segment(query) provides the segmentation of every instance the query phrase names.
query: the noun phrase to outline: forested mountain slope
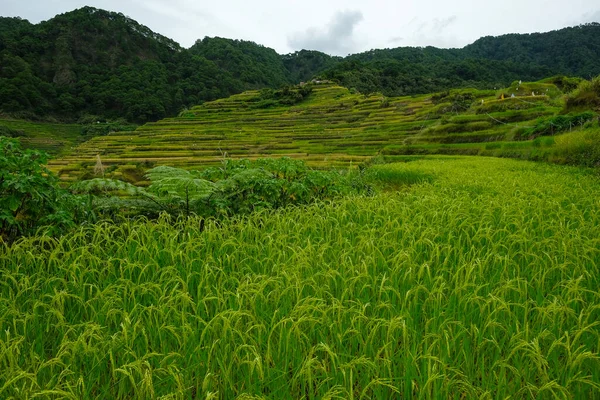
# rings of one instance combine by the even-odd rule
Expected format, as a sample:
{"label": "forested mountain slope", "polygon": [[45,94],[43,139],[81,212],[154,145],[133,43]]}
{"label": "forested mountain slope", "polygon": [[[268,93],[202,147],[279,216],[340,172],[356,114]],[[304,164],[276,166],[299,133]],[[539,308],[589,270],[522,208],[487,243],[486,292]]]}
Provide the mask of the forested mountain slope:
{"label": "forested mountain slope", "polygon": [[491,88],[507,86],[511,81],[519,79],[531,81],[558,74],[564,74],[589,78],[600,73],[600,24],[590,24],[546,33],[485,37],[462,49],[406,48],[375,50],[342,58],[330,56],[317,51],[304,50],[281,56],[271,49],[252,42],[219,38],[204,38],[188,49],[123,15],[90,7],[85,7],[34,25],[20,18],[0,18],[0,113],[27,119],[52,117],[65,121],[73,121],[85,116],[113,119],[122,118],[137,122],[153,121],[178,114],[183,109],[247,90],[268,87],[275,88],[322,76],[364,93],[380,92],[395,96],[427,93],[459,87]]}
{"label": "forested mountain slope", "polygon": [[392,49],[374,50],[350,56],[325,72],[327,78],[337,80],[345,86],[353,87],[362,92],[380,91],[386,95],[396,96],[430,92],[459,87],[497,88],[505,86],[514,80],[534,81],[553,75],[567,75],[578,76],[588,79],[600,74],[600,24],[593,23],[544,33],[524,34],[512,34],[495,37],[484,37],[461,49],[439,49],[434,47],[416,48],[405,47]]}

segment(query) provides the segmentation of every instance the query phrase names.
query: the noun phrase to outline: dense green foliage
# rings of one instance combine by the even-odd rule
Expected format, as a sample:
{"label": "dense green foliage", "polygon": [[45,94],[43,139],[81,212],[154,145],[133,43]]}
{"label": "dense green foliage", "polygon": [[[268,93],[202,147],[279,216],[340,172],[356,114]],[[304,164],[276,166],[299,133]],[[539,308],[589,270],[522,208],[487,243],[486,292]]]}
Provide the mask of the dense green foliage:
{"label": "dense green foliage", "polygon": [[417,93],[434,92],[450,88],[467,87],[489,88],[506,86],[515,79],[531,81],[538,80],[551,75],[560,74],[590,78],[599,74],[600,23],[592,23],[571,28],[567,28],[546,33],[524,34],[513,34],[496,37],[485,37],[461,49],[440,49],[432,47],[418,48],[403,48],[376,50],[350,56],[324,73],[326,77],[337,80],[345,86],[355,88],[364,93],[379,91],[390,96],[399,96]]}
{"label": "dense green foliage", "polygon": [[312,93],[312,85],[308,84],[300,86],[285,86],[281,89],[277,90],[269,89],[264,89],[260,91],[260,101],[250,106],[253,108],[266,108],[278,106],[291,106],[302,101]]}
{"label": "dense green foliage", "polygon": [[342,58],[305,50],[280,56],[275,51],[252,42],[219,38],[204,38],[188,50],[121,14],[85,7],[35,25],[16,18],[0,18],[0,111],[20,118],[53,117],[74,121],[85,114],[98,115],[109,119],[122,118],[138,122],[153,121],[177,114],[185,108],[246,90],[267,87],[276,88],[309,80],[318,75],[337,80],[342,84],[364,93],[381,92],[389,96],[426,93],[467,86],[485,88],[502,87],[517,79],[536,80],[555,74],[566,74],[588,78],[599,73],[600,24],[592,24],[541,34],[500,36],[484,38],[462,49],[406,48],[375,50]]}
{"label": "dense green foliage", "polygon": [[212,38],[207,37],[198,41],[188,50],[193,54],[201,56],[213,62],[222,70],[226,71],[249,88],[278,87],[289,83],[288,75],[283,63],[279,54],[272,49],[261,46],[253,42],[238,40],[234,40],[216,37]]}
{"label": "dense green foliage", "polygon": [[364,93],[380,91],[389,96],[400,96],[409,94],[439,91],[453,87],[472,87],[485,88],[502,87],[516,79],[533,81],[555,74],[563,74],[590,78],[600,73],[598,61],[599,54],[597,49],[600,44],[600,24],[593,23],[546,33],[528,34],[514,34],[495,37],[485,37],[461,49],[438,49],[433,47],[417,48],[403,48],[376,50],[350,56],[322,74],[326,77],[337,80],[345,86],[355,88]]}
{"label": "dense green foliage", "polygon": [[536,65],[565,75],[578,76],[589,79],[599,74],[598,65],[600,38],[600,21],[595,22],[545,33],[517,34],[508,34],[497,37],[487,36],[480,39],[462,49],[466,57],[510,62],[516,65],[523,65],[526,70]]}
{"label": "dense green foliage", "polygon": [[19,116],[50,115],[73,120],[84,114],[99,115],[108,118],[125,118],[131,121],[154,120],[178,113],[182,108],[239,92],[252,86],[232,75],[207,59],[184,50],[176,43],[154,32],[121,14],[86,7],[35,25],[17,23],[18,29],[9,29],[15,25],[11,20],[0,19],[0,42],[0,110]]}
{"label": "dense green foliage", "polygon": [[600,111],[600,76],[599,76],[589,81],[585,80],[581,82],[575,90],[566,97],[566,106],[567,110],[594,109],[592,110]]}
{"label": "dense green foliage", "polygon": [[0,136],[0,242],[5,241],[10,242],[23,235],[31,234],[41,227],[47,228],[50,233],[58,233],[67,227],[73,226],[77,216],[77,200],[67,192],[59,188],[57,178],[49,171],[45,167],[47,160],[45,153],[34,150],[22,150],[17,141]]}
{"label": "dense green foliage", "polygon": [[122,132],[133,131],[138,127],[135,125],[133,125],[121,120],[116,121],[102,122],[98,121],[94,123],[83,124],[81,128],[81,134],[89,138],[93,137],[106,135],[113,132]]}
{"label": "dense green foliage", "polygon": [[24,240],[0,251],[0,367],[0,398],[177,398],[378,399],[403,398],[486,399],[527,398],[591,399],[600,397],[600,367],[599,288],[600,186],[596,177],[577,169],[500,159],[442,158],[376,167],[392,178],[412,172],[433,176],[432,181],[402,191],[259,214],[218,224],[195,219],[88,226],[57,240],[42,236]]}
{"label": "dense green foliage", "polygon": [[281,56],[285,67],[288,72],[291,82],[297,83],[309,81],[316,76],[314,75],[333,67],[343,59],[340,57],[330,56],[321,52],[312,50],[301,50],[293,53]]}
{"label": "dense green foliage", "polygon": [[304,162],[287,158],[274,159],[240,160],[224,159],[221,166],[209,168],[202,171],[191,171],[165,166],[159,166],[148,171],[145,176],[151,183],[148,188],[137,187],[124,182],[101,178],[96,178],[75,183],[71,188],[75,193],[93,194],[92,206],[96,213],[101,215],[117,217],[121,215],[155,217],[164,212],[176,217],[194,215],[219,218],[250,213],[266,209],[275,209],[292,205],[301,205],[316,201],[347,195],[370,192],[370,188],[363,176],[355,171],[318,171],[307,168]]}

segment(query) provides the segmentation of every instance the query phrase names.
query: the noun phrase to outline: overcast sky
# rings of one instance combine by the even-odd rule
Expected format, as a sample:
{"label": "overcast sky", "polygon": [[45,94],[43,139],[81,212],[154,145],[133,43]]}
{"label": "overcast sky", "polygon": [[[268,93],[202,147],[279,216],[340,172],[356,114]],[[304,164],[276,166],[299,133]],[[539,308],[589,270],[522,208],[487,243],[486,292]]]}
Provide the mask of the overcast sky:
{"label": "overcast sky", "polygon": [[282,54],[302,49],[320,50],[329,54],[344,55],[379,48],[411,46],[462,47],[482,36],[515,33],[544,32],[587,22],[600,22],[600,2],[596,0],[493,0],[456,0],[452,1],[436,0],[401,1],[383,0],[332,0],[328,1],[304,0],[236,0],[214,1],[192,0],[0,0],[0,16],[19,16],[35,23],[86,5],[122,13],[149,27],[156,32],[175,40],[185,47],[190,47],[196,40],[209,36],[248,40],[273,48]]}

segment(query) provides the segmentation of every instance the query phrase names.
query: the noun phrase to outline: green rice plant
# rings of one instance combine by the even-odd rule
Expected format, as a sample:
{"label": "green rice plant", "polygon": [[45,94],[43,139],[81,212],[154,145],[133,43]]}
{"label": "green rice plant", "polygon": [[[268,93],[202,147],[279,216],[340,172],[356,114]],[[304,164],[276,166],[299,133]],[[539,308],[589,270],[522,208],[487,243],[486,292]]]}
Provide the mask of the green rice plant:
{"label": "green rice plant", "polygon": [[368,169],[365,173],[367,181],[372,182],[378,186],[387,190],[398,190],[398,188],[416,184],[429,183],[434,180],[434,175],[419,171],[404,169],[390,169],[387,165],[375,165]]}
{"label": "green rice plant", "polygon": [[226,220],[176,219],[164,214],[156,221],[143,220],[89,225],[56,239],[41,235],[0,247],[0,398],[247,398],[310,399],[325,398],[442,398],[446,399],[565,398],[587,399],[600,397],[599,251],[600,223],[598,179],[590,170],[502,159],[441,156],[375,167],[382,176],[432,175],[433,179],[404,189],[272,211],[265,210]]}

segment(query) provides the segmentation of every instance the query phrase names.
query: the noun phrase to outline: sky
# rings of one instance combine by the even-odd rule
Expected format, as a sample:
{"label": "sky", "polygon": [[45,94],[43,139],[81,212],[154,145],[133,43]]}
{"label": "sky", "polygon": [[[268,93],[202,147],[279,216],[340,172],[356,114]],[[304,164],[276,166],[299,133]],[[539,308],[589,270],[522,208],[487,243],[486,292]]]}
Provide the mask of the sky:
{"label": "sky", "polygon": [[600,22],[600,2],[596,0],[493,0],[449,0],[371,0],[367,1],[351,0],[225,0],[221,1],[183,0],[0,0],[0,16],[25,18],[34,23],[49,19],[56,15],[85,6],[89,6],[122,13],[155,31],[174,40],[186,48],[192,46],[197,39],[215,36],[252,41],[274,49],[282,55],[302,49],[317,50],[333,55],[346,55],[373,49],[411,46],[462,47],[483,36],[516,33],[544,32],[589,22]]}

